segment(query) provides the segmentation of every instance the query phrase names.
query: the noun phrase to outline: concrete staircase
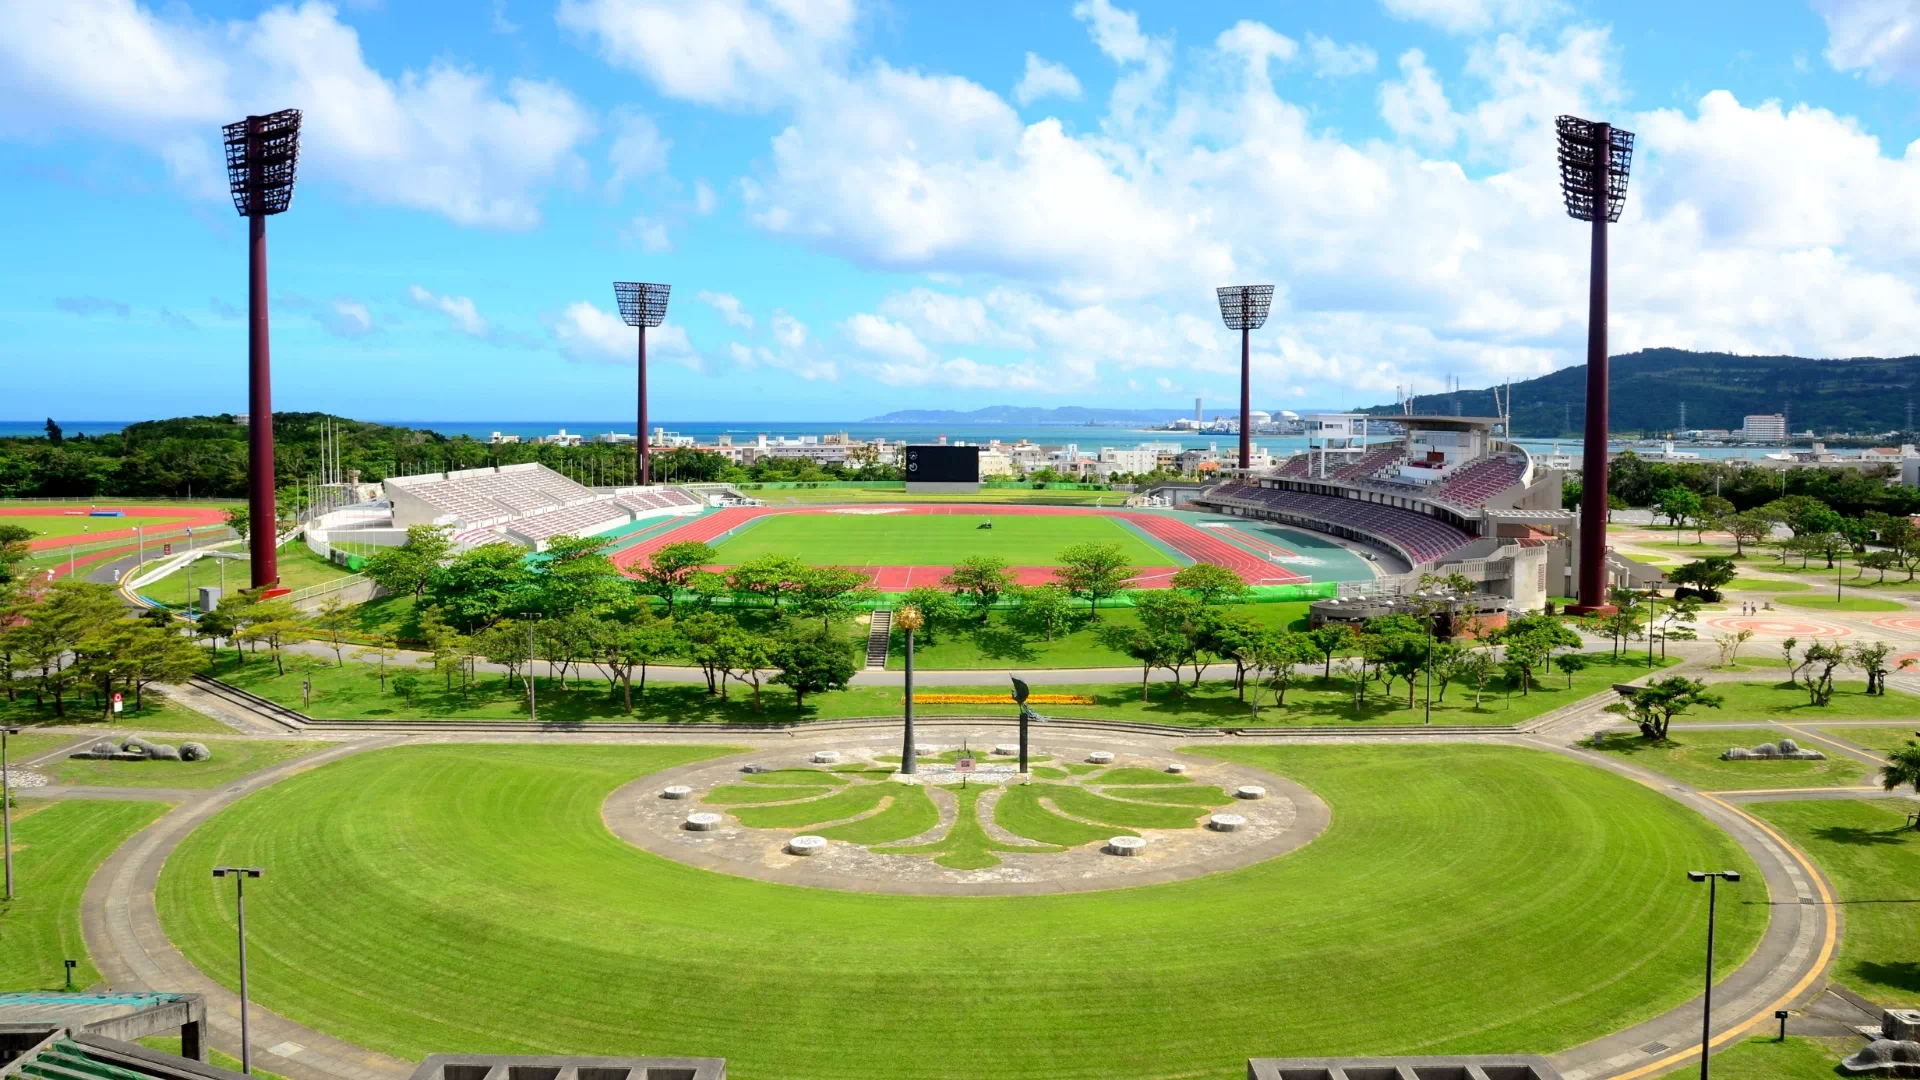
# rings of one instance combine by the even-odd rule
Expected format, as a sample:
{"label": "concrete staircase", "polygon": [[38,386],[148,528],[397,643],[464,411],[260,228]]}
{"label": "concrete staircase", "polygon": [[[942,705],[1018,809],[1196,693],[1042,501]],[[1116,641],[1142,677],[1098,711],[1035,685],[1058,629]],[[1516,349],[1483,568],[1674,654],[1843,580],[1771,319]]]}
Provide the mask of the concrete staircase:
{"label": "concrete staircase", "polygon": [[890,609],[875,609],[872,614],[866,653],[865,669],[870,671],[885,670],[889,652],[893,614]]}

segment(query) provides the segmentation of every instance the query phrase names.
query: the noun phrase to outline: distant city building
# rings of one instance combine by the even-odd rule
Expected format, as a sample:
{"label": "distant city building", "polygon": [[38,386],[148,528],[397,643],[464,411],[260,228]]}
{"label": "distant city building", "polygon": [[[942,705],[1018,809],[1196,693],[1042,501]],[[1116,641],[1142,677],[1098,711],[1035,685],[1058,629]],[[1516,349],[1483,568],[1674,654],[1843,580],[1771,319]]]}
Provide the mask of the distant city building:
{"label": "distant city building", "polygon": [[569,433],[563,427],[555,434],[535,437],[534,442],[541,444],[574,447],[580,446],[583,442],[581,435]]}
{"label": "distant city building", "polygon": [[521,442],[521,436],[517,434],[505,434],[495,431],[490,434],[488,441],[489,445],[517,444]]}
{"label": "distant city building", "polygon": [[1741,431],[1741,436],[1748,441],[1770,441],[1781,442],[1787,440],[1786,419],[1784,414],[1754,414],[1746,416]]}

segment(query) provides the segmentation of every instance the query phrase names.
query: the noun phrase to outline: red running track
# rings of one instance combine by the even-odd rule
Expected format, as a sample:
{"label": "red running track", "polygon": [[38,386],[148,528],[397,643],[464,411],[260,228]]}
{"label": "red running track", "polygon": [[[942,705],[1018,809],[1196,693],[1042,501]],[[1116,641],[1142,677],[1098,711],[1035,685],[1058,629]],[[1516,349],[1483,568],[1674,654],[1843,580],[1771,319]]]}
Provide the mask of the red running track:
{"label": "red running track", "polygon": [[[1307,581],[1303,576],[1271,564],[1245,550],[1184,522],[1156,514],[1069,507],[960,504],[931,506],[909,504],[862,506],[861,510],[891,510],[907,513],[938,514],[1102,514],[1127,520],[1149,536],[1195,562],[1207,562],[1228,567],[1249,584],[1287,584]],[[832,513],[829,507],[799,509],[746,507],[718,511],[618,552],[612,557],[615,564],[630,575],[655,551],[669,543],[712,540],[762,516],[779,513]],[[936,585],[952,568],[945,566],[865,566],[876,588],[890,593],[924,585]],[[1163,588],[1178,568],[1149,568],[1134,576],[1133,585],[1140,588]],[[1041,584],[1053,579],[1052,567],[1016,567],[1016,578],[1022,585]]]}
{"label": "red running track", "polygon": [[[171,519],[165,523],[147,526],[145,530],[150,538],[180,532],[187,527],[198,527],[225,523],[225,511],[203,507],[164,507],[131,504],[122,506],[93,506],[84,508],[74,505],[52,505],[45,507],[0,507],[0,517],[43,517],[66,516],[69,510],[94,509],[121,510],[130,514],[150,516],[166,516]],[[29,551],[38,551],[106,540],[134,538],[138,535],[133,527],[104,529],[71,536],[39,538],[28,542]],[[107,525],[118,519],[104,518],[91,519]]]}

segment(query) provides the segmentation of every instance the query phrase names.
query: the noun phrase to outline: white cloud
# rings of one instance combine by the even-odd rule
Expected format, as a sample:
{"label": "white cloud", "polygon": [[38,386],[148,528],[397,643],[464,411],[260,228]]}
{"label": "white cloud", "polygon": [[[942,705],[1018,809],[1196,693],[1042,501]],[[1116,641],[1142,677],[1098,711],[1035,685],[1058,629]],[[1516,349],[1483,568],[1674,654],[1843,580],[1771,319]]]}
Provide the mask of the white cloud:
{"label": "white cloud", "polygon": [[487,75],[443,61],[390,78],[368,66],[356,32],[325,2],[275,7],[252,19],[213,24],[175,6],[156,13],[127,0],[30,0],[0,7],[0,134],[48,137],[82,129],[136,145],[158,156],[190,191],[207,199],[224,198],[225,183],[215,141],[219,125],[246,114],[296,103],[303,108],[301,182],[338,183],[362,199],[439,213],[460,224],[524,229],[538,222],[539,189],[583,175],[577,148],[593,133],[592,121],[572,95],[554,83],[514,78],[498,89]]}
{"label": "white cloud", "polygon": [[664,221],[643,215],[635,215],[622,233],[628,242],[638,244],[644,252],[657,254],[671,251],[673,246],[667,225]]}
{"label": "white cloud", "polygon": [[783,347],[793,350],[804,348],[809,340],[809,329],[796,318],[784,311],[777,310],[772,314],[771,323],[772,331],[776,339]]}
{"label": "white cloud", "polygon": [[1422,50],[1412,49],[1401,55],[1399,62],[1402,79],[1382,84],[1379,92],[1381,117],[1395,133],[1434,148],[1443,149],[1453,144],[1457,137],[1459,124],[1437,76],[1427,64]]}
{"label": "white cloud", "polygon": [[[637,329],[624,324],[617,312],[604,310],[587,301],[577,301],[567,305],[549,327],[554,340],[563,353],[576,359],[600,362],[633,363],[637,361]],[[697,370],[703,369],[703,360],[684,329],[676,324],[669,322],[647,330],[649,360],[662,359]]]}
{"label": "white cloud", "polygon": [[744,368],[762,367],[785,372],[806,381],[835,381],[841,376],[838,364],[830,358],[821,358],[806,351],[794,350],[777,350],[762,346],[750,346],[735,342],[730,345],[730,353],[736,364]]}
{"label": "white cloud", "polygon": [[593,40],[606,60],[644,75],[668,96],[697,103],[728,107],[765,107],[788,98],[813,72],[841,54],[852,39],[856,11],[852,0],[562,0],[556,16],[560,25]]}
{"label": "white cloud", "polygon": [[408,299],[416,306],[426,310],[437,310],[448,316],[453,328],[468,336],[485,339],[490,336],[491,331],[488,323],[478,312],[474,301],[464,296],[437,295],[414,283],[408,290]]}
{"label": "white cloud", "polygon": [[714,309],[727,324],[750,330],[754,328],[755,321],[752,315],[746,311],[740,300],[731,294],[701,291],[696,294],[696,298]]}
{"label": "white cloud", "polygon": [[1376,69],[1377,57],[1373,50],[1364,44],[1341,45],[1333,40],[1310,32],[1306,38],[1308,52],[1313,62],[1315,74],[1321,77],[1343,77],[1369,73]]}
{"label": "white cloud", "polygon": [[628,112],[617,118],[619,130],[608,151],[608,158],[613,170],[610,186],[616,193],[629,181],[662,172],[666,169],[671,142],[661,134],[651,118],[642,113]]}
{"label": "white cloud", "polygon": [[930,351],[907,326],[892,322],[883,317],[867,313],[858,313],[844,323],[843,328],[855,345],[866,352],[907,361],[926,361],[931,355]]}
{"label": "white cloud", "polygon": [[377,328],[371,312],[365,304],[348,299],[338,299],[330,302],[316,314],[316,318],[323,329],[335,336],[351,339],[359,338],[371,333]]}
{"label": "white cloud", "polygon": [[1147,59],[1150,47],[1149,40],[1140,30],[1136,13],[1115,8],[1109,0],[1080,0],[1072,9],[1073,17],[1086,23],[1096,44],[1104,54],[1119,63],[1134,63]]}
{"label": "white cloud", "polygon": [[1920,10],[1909,0],[1815,0],[1813,5],[1823,17],[1830,35],[1825,56],[1837,71],[1863,71],[1875,83],[1894,78],[1920,82]]}
{"label": "white cloud", "polygon": [[1382,0],[1383,7],[1396,18],[1425,22],[1451,32],[1459,33],[1480,32],[1499,26],[1528,27],[1541,24],[1563,13],[1566,5],[1559,0]]}
{"label": "white cloud", "polygon": [[713,188],[703,179],[695,180],[694,189],[694,206],[696,213],[703,215],[710,214],[718,205],[718,197]]}
{"label": "white cloud", "polygon": [[1024,74],[1014,91],[1014,98],[1022,107],[1047,97],[1059,97],[1077,101],[1082,95],[1082,88],[1076,76],[1065,65],[1049,61],[1030,51],[1026,53]]}
{"label": "white cloud", "polygon": [[1216,37],[1215,46],[1220,52],[1243,58],[1247,65],[1249,79],[1260,85],[1270,85],[1269,71],[1271,62],[1289,63],[1298,53],[1298,45],[1294,40],[1273,30],[1264,24],[1249,20],[1242,20]]}

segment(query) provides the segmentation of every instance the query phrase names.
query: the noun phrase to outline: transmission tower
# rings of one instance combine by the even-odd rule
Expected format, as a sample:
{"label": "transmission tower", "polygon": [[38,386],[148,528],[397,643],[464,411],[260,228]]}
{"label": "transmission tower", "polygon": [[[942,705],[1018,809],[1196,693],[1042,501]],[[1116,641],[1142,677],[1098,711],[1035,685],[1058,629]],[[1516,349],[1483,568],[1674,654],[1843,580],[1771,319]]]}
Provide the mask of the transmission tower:
{"label": "transmission tower", "polygon": [[1683,432],[1687,430],[1686,409],[1686,403],[1682,401],[1678,405],[1679,413],[1679,430]]}

